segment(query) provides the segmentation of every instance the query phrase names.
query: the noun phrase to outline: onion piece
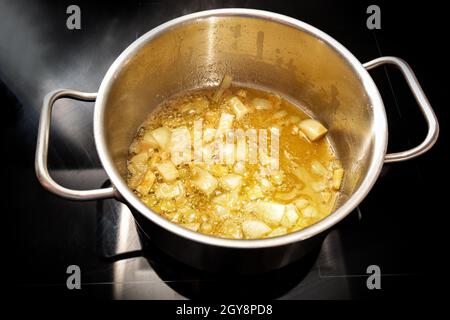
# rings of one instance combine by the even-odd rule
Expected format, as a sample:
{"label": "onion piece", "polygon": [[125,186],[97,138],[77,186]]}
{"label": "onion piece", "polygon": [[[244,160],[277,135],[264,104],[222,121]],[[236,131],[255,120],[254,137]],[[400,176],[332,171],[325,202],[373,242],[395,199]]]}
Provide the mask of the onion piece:
{"label": "onion piece", "polygon": [[223,112],[220,117],[218,127],[216,131],[216,136],[219,136],[225,134],[227,130],[231,129],[232,127],[235,116],[231,114]]}
{"label": "onion piece", "polygon": [[303,216],[309,218],[316,217],[318,216],[318,212],[316,208],[310,205],[305,208],[301,210]]}
{"label": "onion piece", "polygon": [[131,158],[128,164],[128,169],[131,173],[135,175],[137,174],[141,174],[143,175],[146,171],[148,166],[147,163],[148,157],[148,153],[146,152],[141,152]]}
{"label": "onion piece", "polygon": [[248,189],[246,193],[249,199],[251,200],[255,200],[263,197],[264,195],[262,191],[260,186],[258,185],[254,185]]}
{"label": "onion piece", "polygon": [[156,177],[152,170],[148,169],[139,185],[136,188],[136,189],[141,195],[145,195],[148,194],[148,193],[152,187],[156,179]]}
{"label": "onion piece", "polygon": [[310,201],[304,198],[300,198],[296,200],[295,200],[293,204],[294,204],[296,208],[300,210],[305,208],[309,205]]}
{"label": "onion piece", "polygon": [[288,115],[287,111],[284,110],[280,110],[273,114],[272,119],[280,119]]}
{"label": "onion piece", "polygon": [[219,87],[214,94],[212,99],[214,100],[212,101],[218,102],[222,96],[225,90],[227,90],[231,85],[232,81],[232,77],[229,75],[225,75],[222,80],[219,86]]}
{"label": "onion piece", "polygon": [[254,106],[256,110],[270,110],[274,107],[273,106],[272,102],[266,99],[260,98],[253,98],[251,102],[253,106]]}
{"label": "onion piece", "polygon": [[214,139],[216,135],[216,129],[214,128],[206,128],[203,133],[203,141],[204,143],[208,143],[214,140]]}
{"label": "onion piece", "polygon": [[243,236],[241,226],[234,222],[229,220],[227,220],[222,223],[220,230],[222,234],[234,239],[242,239]]}
{"label": "onion piece", "polygon": [[171,182],[175,181],[178,177],[179,173],[175,166],[170,160],[166,160],[156,165],[156,168],[161,175],[165,182]]}
{"label": "onion piece", "polygon": [[341,168],[333,171],[332,184],[332,188],[335,190],[339,190],[341,186],[341,184],[344,174],[344,170]]}
{"label": "onion piece", "polygon": [[168,128],[164,127],[161,127],[151,131],[151,134],[155,141],[156,141],[158,145],[161,150],[165,151],[169,148],[170,144],[171,136],[171,132]]}
{"label": "onion piece", "polygon": [[153,136],[151,132],[146,132],[143,136],[141,142],[141,149],[142,151],[142,147],[149,149],[150,148],[156,148],[158,147],[158,143],[157,142]]}
{"label": "onion piece", "polygon": [[285,213],[283,217],[280,222],[283,227],[289,228],[293,226],[297,221],[299,217],[299,216],[294,205],[291,204],[286,206]]}
{"label": "onion piece", "polygon": [[212,175],[207,171],[197,166],[192,169],[193,177],[191,181],[193,186],[197,188],[199,190],[207,195],[209,195],[217,188],[218,184],[218,180]]}
{"label": "onion piece", "polygon": [[284,215],[285,211],[285,205],[267,201],[262,201],[257,203],[256,214],[265,222],[274,225],[278,225],[281,221]]}
{"label": "onion piece", "polygon": [[222,188],[228,191],[231,191],[237,189],[241,187],[243,181],[242,176],[234,174],[228,174],[220,178],[220,184]]}
{"label": "onion piece", "polygon": [[327,178],[331,178],[331,172],[324,167],[320,162],[316,160],[312,160],[311,165],[311,170],[314,174]]}
{"label": "onion piece", "polygon": [[273,237],[285,235],[287,232],[287,228],[283,227],[279,227],[275,229],[266,237]]}
{"label": "onion piece", "polygon": [[314,141],[318,140],[324,136],[328,131],[319,121],[312,119],[305,119],[307,120],[302,120],[298,125],[301,131],[310,141]]}
{"label": "onion piece", "polygon": [[234,96],[228,100],[228,103],[231,107],[237,119],[240,119],[247,114],[250,110],[244,105],[240,99]]}
{"label": "onion piece", "polygon": [[242,229],[245,236],[245,237],[250,239],[261,238],[273,230],[263,222],[259,220],[247,220],[242,223]]}
{"label": "onion piece", "polygon": [[179,181],[174,184],[161,183],[156,185],[155,189],[155,194],[157,198],[162,199],[169,199],[173,198],[178,197],[184,194],[184,187],[183,182]]}

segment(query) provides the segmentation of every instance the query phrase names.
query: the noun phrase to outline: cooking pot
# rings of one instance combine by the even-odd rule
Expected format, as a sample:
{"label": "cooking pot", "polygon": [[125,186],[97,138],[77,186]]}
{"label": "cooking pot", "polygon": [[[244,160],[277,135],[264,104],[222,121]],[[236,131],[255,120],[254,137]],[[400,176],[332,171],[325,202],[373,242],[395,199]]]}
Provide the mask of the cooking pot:
{"label": "cooking pot", "polygon": [[[405,61],[395,57],[384,57],[362,64],[341,44],[325,33],[301,21],[275,13],[248,9],[218,9],[190,14],[170,21],[150,31],[135,41],[116,59],[107,72],[96,94],[63,89],[51,92],[44,99],[38,134],[35,166],[38,179],[46,189],[64,198],[75,200],[90,200],[115,198],[129,206],[139,227],[158,246],[170,255],[183,262],[201,269],[246,272],[259,272],[282,267],[299,258],[320,244],[330,228],[348,215],[364,198],[372,188],[384,163],[401,161],[414,158],[427,151],[437,140],[439,128],[436,117],[413,72]],[[188,90],[217,86],[224,74],[231,74],[236,84],[265,89],[279,94],[304,107],[306,111],[326,125],[332,143],[347,172],[335,210],[332,214],[308,228],[279,237],[254,240],[234,240],[209,236],[191,231],[169,221],[145,206],[128,187],[126,181],[126,164],[129,146],[138,128],[154,107],[175,94]],[[56,183],[48,173],[47,158],[50,121],[53,103],[62,97],[94,102],[94,139],[101,162],[113,186],[108,188],[92,190],[71,190]],[[428,124],[428,133],[421,145],[406,151],[386,155],[388,138],[387,121],[382,98],[368,71],[383,64],[393,64],[402,72]]]}

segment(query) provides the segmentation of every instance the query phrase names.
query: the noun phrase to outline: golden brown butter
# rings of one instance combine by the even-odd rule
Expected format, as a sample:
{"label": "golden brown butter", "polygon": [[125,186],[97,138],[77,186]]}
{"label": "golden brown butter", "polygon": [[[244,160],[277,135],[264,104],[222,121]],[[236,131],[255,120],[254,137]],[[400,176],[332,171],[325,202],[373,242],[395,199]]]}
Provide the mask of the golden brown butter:
{"label": "golden brown butter", "polygon": [[[128,166],[128,184],[147,206],[169,220],[192,230],[215,236],[239,239],[261,238],[279,236],[304,228],[322,219],[331,213],[334,207],[344,173],[326,136],[327,129],[298,108],[279,96],[255,89],[231,87],[224,90],[204,90],[176,97],[156,109],[143,124],[131,145]],[[200,152],[208,159],[217,160],[217,152],[213,147],[217,137],[231,129],[264,129],[277,128],[279,132],[279,167],[274,169],[273,158],[266,156],[254,163],[248,161],[250,145],[246,145],[246,161],[236,161],[236,148],[231,161],[216,163],[193,163],[194,153],[194,142],[191,146],[191,162],[173,158],[173,154],[182,143],[183,137],[194,138],[194,124],[202,121],[202,148]],[[268,134],[268,144],[274,139]]]}

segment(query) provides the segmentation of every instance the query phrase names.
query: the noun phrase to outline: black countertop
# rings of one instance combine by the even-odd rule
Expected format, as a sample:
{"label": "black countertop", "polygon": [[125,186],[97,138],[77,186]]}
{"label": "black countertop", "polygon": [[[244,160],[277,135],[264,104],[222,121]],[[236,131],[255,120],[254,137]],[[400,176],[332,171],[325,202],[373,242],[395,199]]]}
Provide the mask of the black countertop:
{"label": "black countertop", "polygon": [[[4,198],[1,211],[8,219],[2,226],[7,229],[5,258],[9,261],[6,277],[13,293],[22,296],[61,298],[65,297],[171,299],[235,296],[292,299],[336,299],[430,297],[437,294],[428,289],[441,282],[441,273],[437,261],[443,257],[443,219],[449,210],[444,207],[448,178],[448,108],[444,64],[446,51],[443,47],[445,16],[439,5],[430,2],[426,5],[379,3],[382,11],[382,30],[372,31],[366,28],[366,7],[372,3],[346,4],[328,1],[298,1],[295,5],[278,1],[128,1],[123,3],[76,1],[1,1],[0,6],[0,94],[3,111],[2,122]],[[47,92],[62,87],[95,92],[109,66],[125,47],[145,32],[168,20],[187,13],[219,7],[245,7],[262,9],[289,15],[318,27],[342,43],[362,62],[384,55],[400,56],[411,64],[441,122],[441,136],[436,146],[421,158],[402,163],[385,165],[381,176],[371,192],[355,212],[333,230],[320,250],[284,269],[263,275],[237,276],[199,272],[173,261],[151,245],[151,241],[139,242],[128,208],[111,201],[81,203],[61,199],[45,191],[37,181],[34,171],[34,155],[38,120],[42,99]],[[84,188],[100,187],[107,179],[96,154],[92,131],[92,103],[61,101],[54,110],[48,163],[56,180],[69,187]],[[371,72],[383,96],[389,119],[389,151],[397,151],[414,146],[422,140],[427,130],[418,108],[400,73],[390,68],[381,68]],[[82,14],[82,30],[75,31],[66,29],[66,7],[71,4],[79,4]],[[82,290],[66,290],[66,267],[72,264],[79,265],[82,271]],[[382,290],[368,290],[366,267],[373,264],[380,265],[382,275]],[[126,230],[126,239],[118,240],[119,229]]]}

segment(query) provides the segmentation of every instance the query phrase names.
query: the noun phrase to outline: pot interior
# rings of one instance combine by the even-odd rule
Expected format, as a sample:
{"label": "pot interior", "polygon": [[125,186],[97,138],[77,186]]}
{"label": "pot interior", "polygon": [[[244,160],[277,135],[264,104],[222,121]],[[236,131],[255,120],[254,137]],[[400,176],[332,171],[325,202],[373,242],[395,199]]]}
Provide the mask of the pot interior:
{"label": "pot interior", "polygon": [[194,19],[145,35],[146,41],[127,56],[115,73],[105,97],[103,124],[106,144],[109,155],[121,176],[125,177],[128,148],[138,128],[156,105],[179,92],[218,85],[224,74],[229,74],[241,85],[263,88],[287,98],[326,125],[332,143],[347,173],[341,189],[340,206],[358,188],[373,160],[374,145],[377,138],[374,121],[374,110],[361,78],[345,57],[328,43],[309,32],[296,26],[270,19],[231,15],[219,15]]}

